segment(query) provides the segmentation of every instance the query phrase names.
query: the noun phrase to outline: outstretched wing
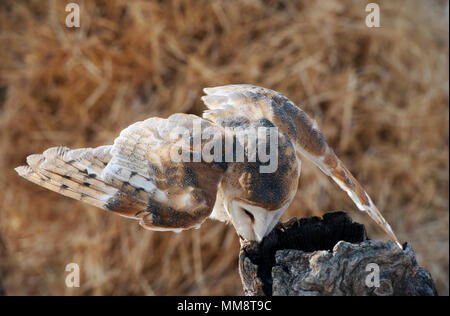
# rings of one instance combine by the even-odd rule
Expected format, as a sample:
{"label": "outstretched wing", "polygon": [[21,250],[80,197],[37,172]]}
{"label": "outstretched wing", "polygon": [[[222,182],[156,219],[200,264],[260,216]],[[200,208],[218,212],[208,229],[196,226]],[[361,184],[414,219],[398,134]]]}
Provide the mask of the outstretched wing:
{"label": "outstretched wing", "polygon": [[302,110],[283,95],[275,91],[251,85],[230,85],[203,89],[206,94],[202,99],[208,108],[203,117],[222,126],[229,116],[243,116],[251,120],[257,120],[263,118],[270,120],[284,133],[290,137],[295,146],[297,152],[314,162],[323,172],[329,176],[346,192],[361,211],[367,212],[369,216],[385,230],[390,237],[400,245],[393,231],[362,187],[328,145],[322,133],[315,122]]}
{"label": "outstretched wing", "polygon": [[61,194],[116,213],[123,216],[139,220],[143,227],[153,230],[172,230],[177,231],[199,226],[210,214],[215,202],[218,184],[225,170],[225,166],[219,163],[203,161],[199,152],[203,146],[197,146],[193,140],[196,132],[208,130],[209,134],[220,134],[220,130],[209,122],[193,115],[177,114],[166,119],[152,118],[134,124],[123,130],[112,146],[73,150],[63,147],[50,148],[41,155],[32,155],[27,158],[28,165],[16,168],[19,175],[46,188]]}

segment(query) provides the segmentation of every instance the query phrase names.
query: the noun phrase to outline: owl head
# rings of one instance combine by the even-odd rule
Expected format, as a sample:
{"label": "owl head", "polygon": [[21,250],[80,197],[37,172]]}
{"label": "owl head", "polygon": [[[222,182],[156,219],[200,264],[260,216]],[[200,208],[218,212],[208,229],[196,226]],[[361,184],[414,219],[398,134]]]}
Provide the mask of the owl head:
{"label": "owl head", "polygon": [[295,150],[289,139],[280,133],[278,136],[277,167],[273,172],[261,172],[261,166],[268,163],[262,163],[258,157],[255,162],[236,162],[229,165],[226,173],[221,184],[221,188],[224,193],[224,206],[227,213],[239,236],[247,240],[255,240],[259,242],[272,230],[290,204],[295,195],[297,189],[300,172],[300,161],[296,157]]}

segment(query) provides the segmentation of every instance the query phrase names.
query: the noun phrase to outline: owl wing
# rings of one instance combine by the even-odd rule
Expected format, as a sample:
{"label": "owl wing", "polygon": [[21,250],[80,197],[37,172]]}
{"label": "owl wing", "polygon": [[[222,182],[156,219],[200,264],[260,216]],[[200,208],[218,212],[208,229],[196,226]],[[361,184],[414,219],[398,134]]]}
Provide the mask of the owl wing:
{"label": "owl wing", "polygon": [[336,182],[341,189],[345,191],[360,210],[366,212],[376,223],[380,225],[395,242],[400,245],[393,231],[381,214],[366,192],[328,145],[316,122],[309,118],[307,114],[287,98],[278,92],[260,87],[242,84],[244,85],[230,85],[203,89],[206,94],[202,99],[208,108],[202,116],[222,126],[229,116],[243,116],[250,120],[256,120],[264,118],[269,120],[291,139],[294,144],[297,153],[309,159]]}
{"label": "owl wing", "polygon": [[16,168],[19,175],[50,190],[104,209],[129,218],[137,219],[144,228],[155,230],[170,230],[177,231],[199,226],[210,214],[215,202],[218,184],[225,170],[225,166],[214,161],[206,162],[201,156],[199,152],[208,139],[200,139],[202,144],[196,144],[193,138],[196,132],[212,135],[221,135],[221,131],[213,124],[194,115],[176,114],[166,119],[153,118],[133,124],[122,131],[112,146],[104,146],[92,149],[88,148],[72,150],[64,147],[50,148],[40,155],[32,155],[27,158],[28,165]]}

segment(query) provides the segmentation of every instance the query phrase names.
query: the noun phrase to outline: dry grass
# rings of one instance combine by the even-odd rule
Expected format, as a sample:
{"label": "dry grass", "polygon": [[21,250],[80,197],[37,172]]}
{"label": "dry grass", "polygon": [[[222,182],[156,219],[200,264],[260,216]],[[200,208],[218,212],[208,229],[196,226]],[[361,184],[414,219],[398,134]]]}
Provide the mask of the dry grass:
{"label": "dry grass", "polygon": [[[18,177],[12,168],[23,163],[28,154],[41,152],[49,146],[92,147],[112,142],[120,130],[135,121],[156,115],[165,117],[174,112],[200,113],[204,107],[199,99],[202,87],[235,83],[253,83],[280,91],[298,104],[318,121],[331,145],[370,193],[401,239],[412,243],[420,263],[432,273],[441,294],[448,294],[449,225],[449,92],[448,25],[440,2],[404,0],[380,1],[382,27],[377,29],[365,27],[365,1],[274,1],[270,0],[222,1],[81,1],[81,29],[65,29],[65,1],[7,1],[0,1],[0,212],[0,272],[6,294],[80,295],[125,294],[184,294],[233,295],[242,293],[237,270],[238,241],[232,227],[209,221],[199,229],[176,234],[144,231],[134,223],[45,190]],[[367,224],[371,237],[386,238],[366,217],[360,215],[345,194],[309,164],[305,164],[296,200],[283,219],[293,216],[320,215],[325,211],[347,208],[357,220]],[[79,262],[82,271],[81,289],[69,289],[64,286],[65,264]]]}

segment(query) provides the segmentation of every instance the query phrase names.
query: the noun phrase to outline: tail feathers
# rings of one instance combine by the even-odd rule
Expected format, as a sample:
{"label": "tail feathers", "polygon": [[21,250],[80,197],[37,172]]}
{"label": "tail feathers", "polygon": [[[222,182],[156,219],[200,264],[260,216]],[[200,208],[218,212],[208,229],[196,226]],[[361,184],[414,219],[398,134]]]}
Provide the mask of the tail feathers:
{"label": "tail feathers", "polygon": [[19,175],[32,182],[58,193],[87,203],[100,208],[107,209],[106,205],[109,199],[115,195],[119,190],[101,180],[101,172],[109,160],[107,151],[109,146],[103,146],[95,149],[85,149],[71,150],[65,147],[56,147],[48,149],[41,155],[32,155],[27,158],[28,166],[22,166],[15,169]]}

